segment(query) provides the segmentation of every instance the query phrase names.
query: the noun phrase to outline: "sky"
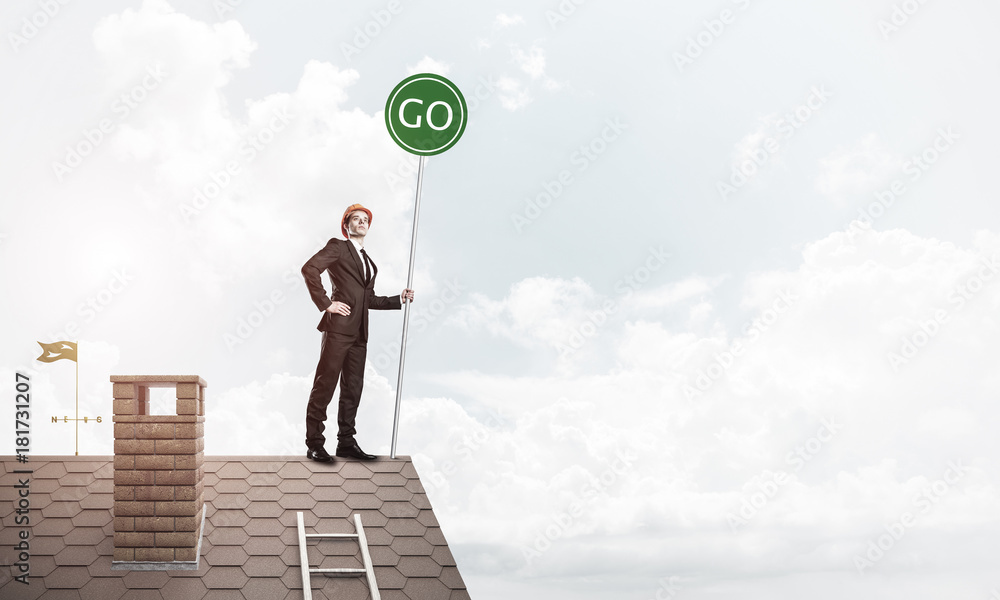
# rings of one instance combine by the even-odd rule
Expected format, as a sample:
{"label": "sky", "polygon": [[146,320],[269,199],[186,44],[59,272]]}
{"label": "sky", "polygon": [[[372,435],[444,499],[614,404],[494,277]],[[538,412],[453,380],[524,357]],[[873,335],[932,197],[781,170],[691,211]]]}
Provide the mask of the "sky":
{"label": "sky", "polygon": [[[996,202],[1000,6],[990,2],[723,0],[714,3],[370,1],[356,3],[144,0],[91,3],[16,0],[0,8],[1,33],[0,268],[3,277],[0,376],[12,400],[16,371],[32,377],[32,454],[62,455],[74,452],[73,426],[50,418],[79,414],[103,419],[79,425],[80,454],[111,455],[111,374],[200,374],[208,383],[206,454],[303,454],[304,411],[319,350],[318,316],[298,271],[339,230],[343,209],[359,201],[375,214],[365,247],[379,267],[378,294],[396,295],[407,281],[417,162],[389,139],[382,112],[392,87],[415,72],[443,74],[462,90],[469,108],[468,128],[457,145],[425,163],[398,450],[413,459],[473,597],[644,600],[730,598],[1000,598],[997,440],[1000,278],[1000,206]],[[370,453],[389,454],[403,313],[373,311],[358,441]],[[79,362],[38,363],[38,342],[79,341]],[[0,427],[0,454],[15,448],[13,427]],[[169,410],[169,398],[156,397],[153,412]]]}

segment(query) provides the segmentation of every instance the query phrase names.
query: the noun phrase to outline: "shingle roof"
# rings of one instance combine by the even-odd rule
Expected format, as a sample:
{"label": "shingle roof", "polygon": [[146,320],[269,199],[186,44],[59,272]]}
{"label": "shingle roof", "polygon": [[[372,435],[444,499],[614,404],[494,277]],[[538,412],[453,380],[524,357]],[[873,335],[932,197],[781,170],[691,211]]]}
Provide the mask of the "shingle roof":
{"label": "shingle roof", "polygon": [[[5,567],[0,576],[0,598],[15,600],[164,600],[297,599],[302,597],[295,512],[303,512],[307,532],[354,533],[352,514],[361,514],[383,600],[464,600],[470,597],[410,458],[404,457],[365,462],[339,458],[333,465],[284,456],[205,457],[206,524],[202,543],[200,568],[196,571],[120,571],[111,569],[113,549],[113,457],[31,457],[29,464],[17,464],[12,456],[5,456],[0,474],[0,553],[6,566],[16,562],[13,546],[22,527],[15,524],[17,468],[31,468],[30,586],[13,581],[14,567]],[[356,541],[322,539],[309,542],[310,567],[361,567]],[[314,598],[348,600],[369,598],[365,579],[312,576]]]}

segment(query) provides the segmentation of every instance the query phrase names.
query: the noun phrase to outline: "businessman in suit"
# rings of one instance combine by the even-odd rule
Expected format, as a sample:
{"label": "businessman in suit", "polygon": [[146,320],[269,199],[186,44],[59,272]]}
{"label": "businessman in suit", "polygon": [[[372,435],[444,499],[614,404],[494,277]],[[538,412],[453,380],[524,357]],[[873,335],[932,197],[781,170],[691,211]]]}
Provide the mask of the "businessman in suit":
{"label": "businessman in suit", "polygon": [[[312,299],[323,315],[317,329],[322,332],[321,353],[306,411],[306,434],[307,458],[321,462],[331,462],[334,458],[326,451],[324,431],[327,409],[339,380],[340,389],[336,456],[370,460],[376,457],[362,451],[355,439],[355,420],[362,392],[368,335],[368,310],[400,309],[403,301],[414,301],[414,291],[406,288],[399,296],[376,296],[373,288],[378,269],[364,250],[364,240],[372,221],[372,212],[358,203],[346,208],[341,222],[342,232],[346,240],[332,239],[303,266],[301,271]],[[333,295],[328,297],[320,276],[325,269],[333,285]]]}

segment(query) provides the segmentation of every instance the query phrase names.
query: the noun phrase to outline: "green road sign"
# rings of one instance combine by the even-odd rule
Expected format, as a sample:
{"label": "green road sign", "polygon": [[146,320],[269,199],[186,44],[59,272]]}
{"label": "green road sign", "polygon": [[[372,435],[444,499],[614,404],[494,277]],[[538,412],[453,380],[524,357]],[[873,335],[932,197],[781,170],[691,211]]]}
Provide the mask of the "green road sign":
{"label": "green road sign", "polygon": [[465,99],[457,87],[447,79],[435,74],[424,73],[410,76],[398,84],[388,98],[385,109],[385,122],[390,135],[397,144],[410,153],[423,156],[436,155],[450,148],[460,139],[466,127],[468,115]]}

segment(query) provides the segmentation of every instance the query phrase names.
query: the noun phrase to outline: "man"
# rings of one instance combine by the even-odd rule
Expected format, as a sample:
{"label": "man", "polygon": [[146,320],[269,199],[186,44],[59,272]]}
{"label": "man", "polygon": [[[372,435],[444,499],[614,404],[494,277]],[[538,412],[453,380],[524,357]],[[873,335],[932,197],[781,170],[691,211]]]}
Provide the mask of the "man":
{"label": "man", "polygon": [[[306,411],[306,434],[307,458],[322,462],[334,461],[326,450],[324,433],[327,409],[339,379],[340,389],[336,456],[372,460],[375,456],[363,452],[355,440],[355,420],[362,392],[368,335],[368,309],[400,309],[403,301],[414,301],[414,291],[406,288],[398,297],[375,296],[374,287],[377,269],[364,248],[365,237],[372,220],[372,212],[360,204],[353,204],[346,209],[341,222],[342,232],[347,240],[332,239],[302,267],[301,271],[312,299],[323,315],[317,329],[323,332],[320,357]],[[325,269],[333,285],[333,297],[327,296],[320,277]]]}

